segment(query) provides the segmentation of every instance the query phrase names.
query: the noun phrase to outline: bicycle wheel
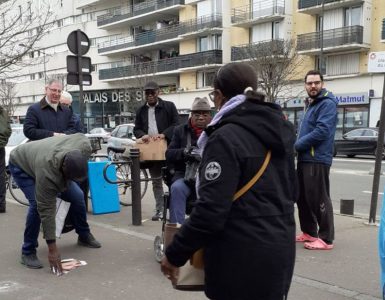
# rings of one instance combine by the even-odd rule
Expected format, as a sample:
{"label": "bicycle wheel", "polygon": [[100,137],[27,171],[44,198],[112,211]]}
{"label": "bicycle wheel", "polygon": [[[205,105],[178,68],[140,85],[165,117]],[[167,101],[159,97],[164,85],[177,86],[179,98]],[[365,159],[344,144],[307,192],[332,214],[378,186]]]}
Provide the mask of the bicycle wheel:
{"label": "bicycle wheel", "polygon": [[[118,185],[119,199],[120,204],[124,206],[130,206],[132,203],[131,194],[132,196],[131,189],[131,185],[130,181],[125,183],[119,183]],[[118,181],[131,180],[131,167],[129,164],[125,164],[117,167],[116,173],[117,177]],[[148,181],[141,181],[141,199],[143,198],[147,190],[148,185]],[[140,176],[141,180],[143,180],[148,179],[148,175],[146,170],[141,168],[140,172]]]}
{"label": "bicycle wheel", "polygon": [[16,182],[14,180],[11,175],[8,175],[8,188],[12,197],[18,202],[23,205],[28,206],[29,206],[29,203],[24,194],[18,186]]}

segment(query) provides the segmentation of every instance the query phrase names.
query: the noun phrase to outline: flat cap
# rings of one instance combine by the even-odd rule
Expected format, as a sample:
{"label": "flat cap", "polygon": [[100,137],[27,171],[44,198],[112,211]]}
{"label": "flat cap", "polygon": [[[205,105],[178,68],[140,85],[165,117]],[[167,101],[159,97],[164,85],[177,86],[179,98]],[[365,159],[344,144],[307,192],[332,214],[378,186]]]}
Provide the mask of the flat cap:
{"label": "flat cap", "polygon": [[146,83],[144,87],[144,90],[155,90],[159,89],[159,87],[157,83],[153,81],[150,81]]}

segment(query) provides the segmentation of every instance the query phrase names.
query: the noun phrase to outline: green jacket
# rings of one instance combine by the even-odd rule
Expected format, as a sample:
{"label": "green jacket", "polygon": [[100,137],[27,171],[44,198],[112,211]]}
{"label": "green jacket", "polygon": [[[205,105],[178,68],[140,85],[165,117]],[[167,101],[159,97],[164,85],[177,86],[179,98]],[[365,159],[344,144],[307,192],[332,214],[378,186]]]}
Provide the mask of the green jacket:
{"label": "green jacket", "polygon": [[62,192],[67,188],[68,182],[64,177],[61,169],[63,160],[66,154],[73,150],[79,150],[88,157],[91,155],[91,146],[88,138],[84,134],[79,133],[71,135],[56,136],[36,141],[33,141],[19,146],[10,152],[10,162],[18,167],[35,179],[35,196],[37,205],[37,209],[41,219],[45,240],[55,240],[55,229],[56,197],[58,193]]}
{"label": "green jacket", "polygon": [[3,147],[5,147],[12,132],[9,121],[8,113],[7,112],[4,108],[0,106],[0,148]]}

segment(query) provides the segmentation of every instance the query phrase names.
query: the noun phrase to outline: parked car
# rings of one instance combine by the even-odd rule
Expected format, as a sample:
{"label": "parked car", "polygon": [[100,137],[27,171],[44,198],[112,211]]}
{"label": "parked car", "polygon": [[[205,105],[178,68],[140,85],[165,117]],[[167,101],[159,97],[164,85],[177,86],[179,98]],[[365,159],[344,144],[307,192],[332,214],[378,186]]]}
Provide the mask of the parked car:
{"label": "parked car", "polygon": [[[353,157],[357,155],[376,155],[377,142],[378,134],[378,128],[358,128],[350,131],[344,134],[341,139],[336,139],[334,143],[334,155],[341,154],[346,155],[349,157]],[[382,154],[383,160],[385,157],[384,146],[382,150]]]}
{"label": "parked car", "polygon": [[85,135],[88,137],[94,137],[99,138],[101,142],[106,143],[107,143],[111,135],[111,133],[112,129],[102,128],[93,128],[90,132]]}
{"label": "parked car", "polygon": [[111,133],[111,135],[108,141],[107,148],[107,153],[110,157],[111,156],[115,153],[120,153],[124,151],[126,147],[132,147],[135,143],[136,138],[135,137],[133,133],[134,126],[135,125],[130,123],[128,124],[122,124],[117,126]]}
{"label": "parked car", "polygon": [[11,127],[12,129],[12,133],[5,148],[5,158],[6,166],[8,166],[9,156],[10,156],[10,152],[19,145],[26,143],[29,139],[24,135],[23,130],[23,126],[21,125],[13,125]]}

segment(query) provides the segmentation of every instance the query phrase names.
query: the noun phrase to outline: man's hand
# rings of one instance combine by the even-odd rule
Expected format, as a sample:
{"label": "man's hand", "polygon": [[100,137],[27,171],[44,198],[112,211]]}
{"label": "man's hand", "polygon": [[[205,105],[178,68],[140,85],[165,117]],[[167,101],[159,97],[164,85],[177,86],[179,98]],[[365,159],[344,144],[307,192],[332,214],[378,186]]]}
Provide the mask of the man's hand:
{"label": "man's hand", "polygon": [[60,254],[56,246],[56,245],[55,241],[54,243],[48,244],[48,248],[49,252],[48,255],[48,259],[50,266],[51,269],[54,274],[58,276],[61,276],[63,273]]}
{"label": "man's hand", "polygon": [[153,140],[165,139],[165,135],[163,134],[158,134],[152,137]]}
{"label": "man's hand", "polygon": [[161,270],[164,275],[171,281],[173,285],[176,285],[177,283],[178,276],[179,272],[179,268],[171,264],[168,260],[166,256],[165,255],[161,262]]}
{"label": "man's hand", "polygon": [[149,135],[143,135],[141,138],[141,140],[145,143],[149,143],[151,138],[150,137]]}

